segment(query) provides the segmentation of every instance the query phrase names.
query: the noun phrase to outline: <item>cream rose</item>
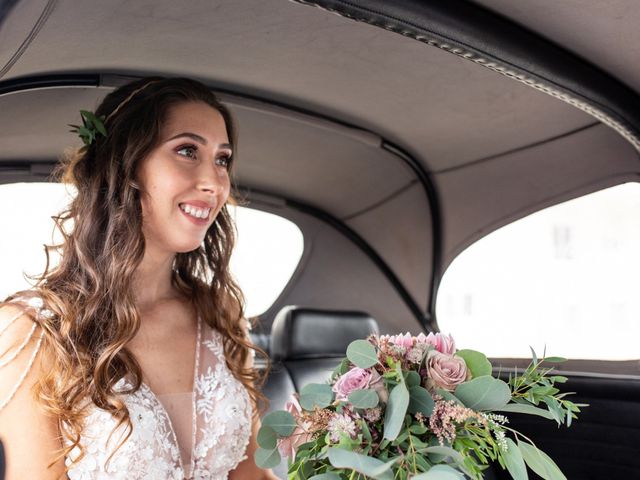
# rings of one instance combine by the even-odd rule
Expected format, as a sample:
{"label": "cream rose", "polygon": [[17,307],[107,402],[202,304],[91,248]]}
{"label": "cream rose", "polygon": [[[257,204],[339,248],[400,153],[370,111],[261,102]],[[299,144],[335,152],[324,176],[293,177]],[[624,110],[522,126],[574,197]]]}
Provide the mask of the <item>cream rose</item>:
{"label": "cream rose", "polygon": [[460,384],[467,380],[468,372],[466,365],[463,359],[454,355],[445,354],[437,351],[431,351],[428,355],[426,364],[427,374],[426,386],[430,391],[439,388],[452,392]]}

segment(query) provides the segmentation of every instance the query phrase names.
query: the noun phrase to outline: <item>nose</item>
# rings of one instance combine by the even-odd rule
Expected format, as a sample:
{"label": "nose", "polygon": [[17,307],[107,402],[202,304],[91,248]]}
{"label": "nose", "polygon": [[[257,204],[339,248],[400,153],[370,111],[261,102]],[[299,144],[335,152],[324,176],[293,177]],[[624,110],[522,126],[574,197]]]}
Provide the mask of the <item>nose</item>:
{"label": "nose", "polygon": [[199,170],[198,183],[198,190],[215,195],[223,193],[228,189],[230,181],[226,168],[216,164],[215,160],[210,162],[203,162]]}

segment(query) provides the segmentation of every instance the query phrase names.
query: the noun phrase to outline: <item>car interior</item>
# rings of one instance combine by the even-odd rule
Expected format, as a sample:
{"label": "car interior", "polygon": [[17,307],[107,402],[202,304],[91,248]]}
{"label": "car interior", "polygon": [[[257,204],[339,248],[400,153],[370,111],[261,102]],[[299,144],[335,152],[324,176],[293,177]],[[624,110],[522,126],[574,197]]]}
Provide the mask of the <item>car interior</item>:
{"label": "car interior", "polygon": [[[289,396],[310,382],[323,382],[343,357],[348,343],[373,333],[434,332],[441,330],[435,308],[442,279],[454,259],[482,238],[535,212],[640,178],[640,70],[636,67],[640,52],[640,10],[632,0],[565,2],[490,0],[463,1],[305,0],[197,0],[187,3],[147,0],[129,2],[48,0],[8,1],[0,11],[0,184],[46,181],[66,147],[79,144],[67,125],[77,121],[79,109],[93,109],[105,94],[130,80],[147,75],[186,76],[203,81],[229,106],[236,119],[239,133],[235,183],[246,206],[288,219],[302,230],[305,248],[294,273],[274,303],[258,317],[252,338],[269,356],[273,366],[263,389],[272,410],[282,409]],[[510,424],[532,438],[555,461],[569,479],[640,479],[640,353],[633,359],[619,361],[573,358],[558,368],[578,402],[589,404],[569,430],[534,416],[509,415]],[[515,359],[493,359],[502,376],[524,365]],[[499,466],[491,466],[485,478],[510,478]],[[607,336],[610,318],[602,318],[603,336]],[[509,328],[522,329],[515,314]],[[274,471],[286,479],[286,464]]]}

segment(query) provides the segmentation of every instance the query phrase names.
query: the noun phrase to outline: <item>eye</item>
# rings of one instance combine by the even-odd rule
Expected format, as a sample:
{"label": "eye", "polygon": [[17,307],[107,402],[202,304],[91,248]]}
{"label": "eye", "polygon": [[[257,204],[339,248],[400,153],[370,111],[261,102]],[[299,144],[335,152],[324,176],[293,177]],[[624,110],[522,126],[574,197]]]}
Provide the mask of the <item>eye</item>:
{"label": "eye", "polygon": [[192,145],[185,145],[180,147],[175,151],[180,155],[189,158],[194,159],[196,158],[197,148],[196,146]]}
{"label": "eye", "polygon": [[230,168],[231,160],[231,156],[229,155],[225,155],[218,157],[216,160],[216,164],[220,166],[222,166],[228,169]]}

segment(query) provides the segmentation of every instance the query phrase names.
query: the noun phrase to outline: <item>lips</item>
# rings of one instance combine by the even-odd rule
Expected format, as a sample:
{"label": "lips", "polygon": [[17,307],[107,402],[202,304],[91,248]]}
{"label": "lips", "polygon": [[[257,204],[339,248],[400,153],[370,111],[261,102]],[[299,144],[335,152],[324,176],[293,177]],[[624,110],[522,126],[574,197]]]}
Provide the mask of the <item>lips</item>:
{"label": "lips", "polygon": [[211,214],[211,207],[199,208],[187,203],[182,203],[178,205],[181,212],[189,221],[198,226],[207,226],[210,222],[209,218]]}
{"label": "lips", "polygon": [[190,204],[186,203],[182,203],[178,205],[182,211],[188,215],[197,218],[202,219],[206,219],[210,216],[211,209],[209,206],[203,208]]}

